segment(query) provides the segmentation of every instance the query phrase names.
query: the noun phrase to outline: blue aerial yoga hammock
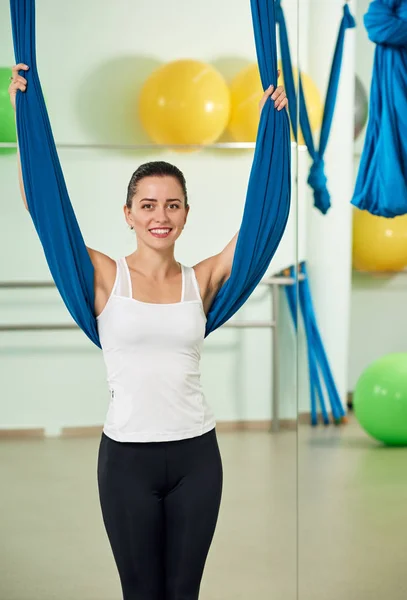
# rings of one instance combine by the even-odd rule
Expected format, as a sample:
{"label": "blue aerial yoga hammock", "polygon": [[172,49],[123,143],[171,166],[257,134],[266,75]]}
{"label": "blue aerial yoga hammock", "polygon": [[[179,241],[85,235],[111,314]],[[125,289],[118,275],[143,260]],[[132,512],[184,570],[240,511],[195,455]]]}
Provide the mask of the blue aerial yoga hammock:
{"label": "blue aerial yoga hammock", "polygon": [[[327,188],[327,180],[324,170],[324,155],[327,145],[332,124],[339,82],[344,46],[345,33],[347,29],[355,27],[355,21],[346,3],[343,9],[343,16],[341,21],[333,59],[325,102],[318,150],[315,149],[301,78],[299,82],[299,120],[305,143],[313,162],[309,173],[308,182],[314,192],[314,206],[325,215],[330,207],[330,195]],[[281,5],[281,0],[276,0],[276,19],[279,26],[281,58],[292,128],[295,139],[297,140],[297,100],[286,24],[283,9]]]}
{"label": "blue aerial yoga hammock", "polygon": [[407,214],[407,0],[374,0],[370,5],[364,19],[365,26],[370,40],[377,44],[375,51],[370,96],[369,119],[352,204],[375,215],[389,217]]}
{"label": "blue aerial yoga hammock", "polygon": [[[94,270],[69,199],[42,93],[36,64],[35,41],[35,0],[10,0],[15,57],[17,62],[29,65],[31,70],[23,73],[28,82],[26,94],[17,94],[17,127],[24,183],[29,210],[40,239],[54,281],[72,317],[94,343],[100,347],[94,310]],[[289,214],[291,177],[289,121],[287,111],[277,111],[270,100],[262,110],[256,146],[243,217],[236,248],[231,275],[217,295],[208,315],[206,335],[222,325],[242,306],[262,278],[281,240]],[[277,61],[274,6],[274,0],[251,0],[252,15],[259,66],[264,89],[277,82]]]}

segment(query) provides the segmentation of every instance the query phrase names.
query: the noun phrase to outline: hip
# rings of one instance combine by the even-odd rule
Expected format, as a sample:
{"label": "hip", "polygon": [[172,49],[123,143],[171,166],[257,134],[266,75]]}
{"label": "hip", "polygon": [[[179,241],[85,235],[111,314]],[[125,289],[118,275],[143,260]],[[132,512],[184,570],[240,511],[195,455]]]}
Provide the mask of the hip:
{"label": "hip", "polygon": [[170,488],[182,479],[201,481],[221,482],[223,474],[222,469],[222,461],[217,438],[216,427],[209,431],[196,437],[178,440],[159,442],[119,442],[111,438],[103,432],[100,441],[98,461],[98,479],[106,484],[116,486],[117,481],[131,481],[148,482],[157,489],[163,489]]}

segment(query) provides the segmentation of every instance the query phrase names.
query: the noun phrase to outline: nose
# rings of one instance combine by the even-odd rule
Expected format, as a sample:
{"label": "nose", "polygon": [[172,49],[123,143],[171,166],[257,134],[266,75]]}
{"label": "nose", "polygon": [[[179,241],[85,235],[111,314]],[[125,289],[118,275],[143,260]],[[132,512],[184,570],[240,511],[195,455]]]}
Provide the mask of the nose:
{"label": "nose", "polygon": [[165,207],[163,206],[157,206],[156,210],[154,212],[154,221],[155,221],[160,224],[168,222],[168,219]]}

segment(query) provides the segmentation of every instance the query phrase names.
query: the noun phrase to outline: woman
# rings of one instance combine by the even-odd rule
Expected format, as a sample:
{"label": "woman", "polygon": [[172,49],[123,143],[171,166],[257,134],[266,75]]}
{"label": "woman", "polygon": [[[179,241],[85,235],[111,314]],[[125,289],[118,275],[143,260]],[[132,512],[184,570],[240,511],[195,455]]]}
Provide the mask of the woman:
{"label": "woman", "polygon": [[[87,248],[95,271],[95,307],[99,334],[107,369],[111,400],[100,444],[98,464],[98,483],[103,518],[121,580],[124,600],[197,600],[204,566],[216,525],[222,492],[222,465],[217,442],[214,417],[202,393],[199,364],[207,314],[218,291],[230,275],[237,238],[237,234],[221,253],[203,261],[192,268],[179,264],[174,258],[174,246],[187,221],[189,206],[185,178],[178,168],[165,162],[152,162],[140,166],[131,177],[124,209],[125,219],[137,237],[137,251],[116,261],[98,251]],[[27,81],[17,73],[29,67],[20,64],[14,67],[9,93],[14,110],[17,91],[26,91]],[[260,103],[260,111],[268,98],[272,98],[279,111],[287,105],[284,88],[269,86]],[[19,162],[20,191],[27,208],[20,166]]]}

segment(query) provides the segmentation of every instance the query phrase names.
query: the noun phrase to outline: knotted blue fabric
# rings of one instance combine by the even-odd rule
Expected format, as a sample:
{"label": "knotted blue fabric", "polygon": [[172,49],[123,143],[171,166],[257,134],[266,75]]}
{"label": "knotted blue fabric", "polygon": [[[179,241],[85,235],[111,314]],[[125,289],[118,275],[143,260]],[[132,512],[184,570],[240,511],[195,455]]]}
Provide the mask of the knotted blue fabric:
{"label": "knotted blue fabric", "polygon": [[[337,38],[325,102],[318,151],[315,147],[302,84],[300,76],[299,87],[299,120],[304,139],[309,153],[313,161],[307,182],[313,190],[314,196],[314,206],[324,214],[326,214],[331,204],[324,167],[324,156],[328,142],[334,113],[340,76],[346,30],[355,27],[355,21],[347,4],[345,4]],[[298,107],[286,24],[283,9],[281,5],[281,0],[276,0],[276,20],[279,25],[281,58],[292,128],[294,137],[298,141],[297,128],[297,115]]]}
{"label": "knotted blue fabric", "polygon": [[374,0],[370,5],[363,20],[370,40],[376,44],[370,94],[369,116],[365,140],[352,202],[358,208],[367,210],[372,214],[385,217],[392,217],[407,214],[407,0]]}
{"label": "knotted blue fabric", "polygon": [[[42,244],[47,262],[56,285],[72,317],[94,343],[100,347],[94,310],[94,271],[69,198],[58,156],[43,96],[36,62],[35,39],[35,0],[10,0],[15,57],[17,62],[29,65],[31,70],[22,73],[28,81],[27,92],[17,94],[17,127],[24,183],[29,211]],[[230,279],[221,287],[207,316],[206,336],[231,318],[251,294],[265,273],[283,235],[290,210],[291,179],[289,119],[286,110],[277,111],[269,100],[262,111],[242,222],[238,237]],[[251,0],[252,17],[259,67],[264,89],[277,82],[277,59],[274,0]]]}

